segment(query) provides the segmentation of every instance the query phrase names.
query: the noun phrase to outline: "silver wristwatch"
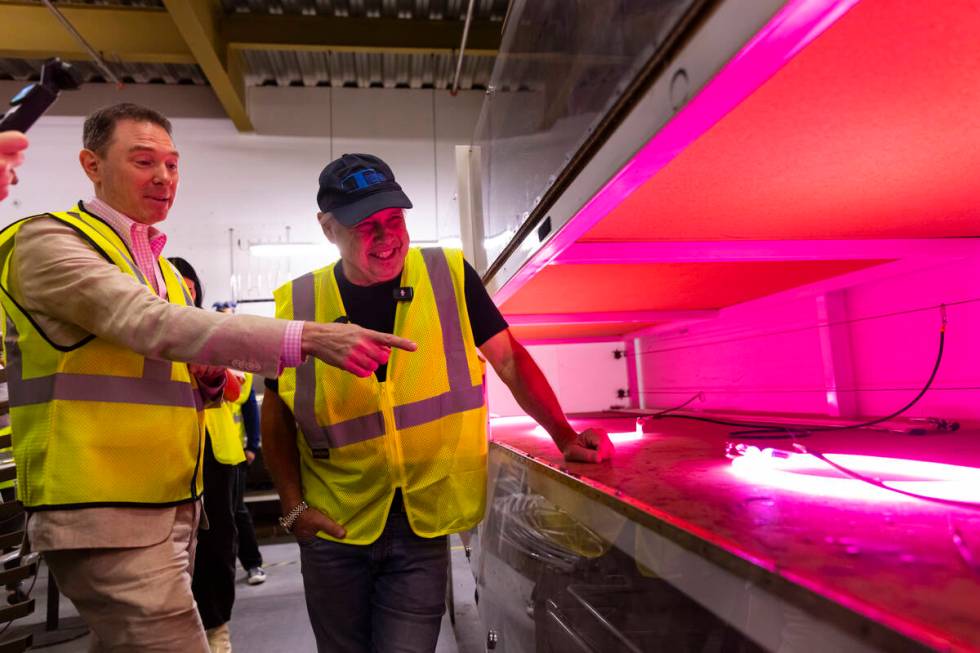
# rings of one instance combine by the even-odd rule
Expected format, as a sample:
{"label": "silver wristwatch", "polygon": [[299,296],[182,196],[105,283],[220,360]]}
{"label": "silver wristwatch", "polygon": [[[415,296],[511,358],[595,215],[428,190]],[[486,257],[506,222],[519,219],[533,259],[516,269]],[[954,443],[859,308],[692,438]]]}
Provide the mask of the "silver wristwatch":
{"label": "silver wristwatch", "polygon": [[289,511],[285,516],[281,516],[277,519],[280,525],[287,533],[290,533],[292,528],[295,524],[301,514],[309,508],[309,505],[303,500]]}

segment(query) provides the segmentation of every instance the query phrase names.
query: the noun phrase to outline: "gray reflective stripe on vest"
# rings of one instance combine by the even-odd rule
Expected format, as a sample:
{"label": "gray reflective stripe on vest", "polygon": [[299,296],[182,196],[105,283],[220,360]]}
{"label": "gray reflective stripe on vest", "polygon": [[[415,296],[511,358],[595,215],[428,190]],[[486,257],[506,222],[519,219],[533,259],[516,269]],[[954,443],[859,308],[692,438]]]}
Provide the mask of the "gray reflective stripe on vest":
{"label": "gray reflective stripe on vest", "polygon": [[233,415],[233,419],[234,423],[238,424],[242,422],[243,421],[242,414],[240,413],[236,413]]}
{"label": "gray reflective stripe on vest", "polygon": [[427,248],[421,250],[435,298],[443,339],[448,379],[450,391],[467,390],[471,387],[469,368],[466,353],[466,347],[462,332],[459,316],[456,295],[450,269],[444,251],[437,248]]}
{"label": "gray reflective stripe on vest", "polygon": [[172,362],[163,360],[144,358],[143,377],[145,379],[163,380],[168,381],[171,379],[172,367]]}
{"label": "gray reflective stripe on vest", "polygon": [[395,407],[394,412],[396,429],[408,428],[436,420],[448,415],[478,408],[484,404],[483,385],[471,385],[466,346],[459,317],[457,298],[450,269],[444,251],[439,248],[427,248],[421,250],[425,263],[436,303],[443,339],[444,352],[450,391],[437,396]]}
{"label": "gray reflective stripe on vest", "polygon": [[[478,408],[484,404],[483,385],[471,385],[466,347],[458,312],[456,295],[448,262],[442,249],[422,249],[436,303],[443,337],[445,359],[450,390],[438,396],[394,407],[395,429],[408,428],[437,420],[448,415]],[[382,436],[385,432],[384,416],[380,411],[325,427],[318,423],[315,412],[316,383],[313,358],[310,358],[297,368],[294,415],[310,446],[314,452],[356,443]],[[313,275],[307,274],[295,280],[292,287],[294,320],[315,320],[315,287]]]}
{"label": "gray reflective stripe on vest", "polygon": [[49,402],[55,400],[84,401],[201,408],[202,404],[199,393],[188,383],[169,380],[171,363],[146,359],[143,377],[125,377],[91,374],[56,373],[47,376],[24,379],[22,369],[22,356],[17,339],[18,331],[8,316],[6,345],[8,356],[8,387],[11,408]]}
{"label": "gray reflective stripe on vest", "polygon": [[403,405],[394,407],[394,416],[397,429],[403,429],[427,423],[452,414],[463,412],[481,407],[484,402],[484,395],[483,386],[479,385],[460,390],[452,390],[437,396]]}
{"label": "gray reflective stripe on vest", "polygon": [[[310,356],[296,368],[296,383],[294,401],[294,416],[309,445],[313,450],[329,448],[330,446],[318,426],[315,415],[316,378],[314,357]],[[292,286],[292,294],[295,320],[315,321],[315,303],[314,278],[312,272],[295,279]]]}
{"label": "gray reflective stripe on vest", "polygon": [[[138,281],[143,285],[148,287],[149,285],[147,280],[140,269],[124,250],[120,249],[112,240],[103,236],[106,240],[126,262],[134,273]],[[73,212],[67,212],[68,215],[85,222],[79,213]]]}
{"label": "gray reflective stripe on vest", "polygon": [[383,416],[380,411],[320,428],[324,436],[330,443],[330,447],[335,448],[352,444],[383,436],[386,430]]}
{"label": "gray reflective stripe on vest", "polygon": [[[310,357],[296,369],[296,388],[294,400],[294,415],[311,449],[315,452],[336,448],[382,436],[385,431],[384,419],[382,413],[378,412],[355,418],[327,426],[321,426],[316,419],[315,408],[316,390],[315,361],[314,357]],[[315,321],[315,287],[313,274],[307,274],[293,281],[292,291],[294,320]]]}

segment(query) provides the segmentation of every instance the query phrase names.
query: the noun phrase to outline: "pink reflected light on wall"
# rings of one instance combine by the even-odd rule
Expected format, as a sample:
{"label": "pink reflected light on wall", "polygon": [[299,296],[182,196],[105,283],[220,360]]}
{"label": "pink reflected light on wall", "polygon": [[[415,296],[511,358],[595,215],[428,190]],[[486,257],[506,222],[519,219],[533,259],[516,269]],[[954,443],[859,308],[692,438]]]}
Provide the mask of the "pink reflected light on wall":
{"label": "pink reflected light on wall", "polygon": [[[732,459],[731,472],[745,481],[815,496],[875,502],[916,502],[915,498],[889,491],[847,476],[813,455],[769,448],[760,449],[754,446],[741,446]],[[863,455],[830,453],[823,456],[837,464],[898,490],[950,501],[975,502],[980,506],[980,468],[916,460]]]}

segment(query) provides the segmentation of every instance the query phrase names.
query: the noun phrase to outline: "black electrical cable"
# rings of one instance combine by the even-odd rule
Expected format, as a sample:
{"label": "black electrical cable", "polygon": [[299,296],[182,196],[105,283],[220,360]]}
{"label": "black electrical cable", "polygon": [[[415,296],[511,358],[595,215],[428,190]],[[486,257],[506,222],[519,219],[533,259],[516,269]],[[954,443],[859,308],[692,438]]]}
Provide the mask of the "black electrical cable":
{"label": "black electrical cable", "polygon": [[843,326],[925,312],[937,309],[945,310],[946,308],[980,303],[980,297],[966,299],[937,305],[923,306],[904,310],[852,318],[819,322],[777,330],[754,332],[739,336],[678,346],[635,350],[632,354],[637,355],[657,354],[681,351],[689,349],[741,342],[763,338],[807,332],[827,327]]}
{"label": "black electrical cable", "polygon": [[[649,416],[654,419],[682,419],[726,426],[731,426],[756,429],[760,433],[773,433],[765,435],[739,435],[749,431],[733,431],[728,435],[741,439],[755,439],[762,440],[807,437],[809,428],[792,427],[788,425],[781,425],[770,423],[757,423],[719,419],[700,416],[673,414],[669,412],[678,409],[672,408]],[[855,428],[847,425],[846,429]]]}
{"label": "black electrical cable", "polygon": [[928,380],[920,391],[914,398],[901,408],[886,416],[855,424],[833,426],[819,425],[802,426],[774,425],[732,433],[735,437],[754,438],[759,434],[772,433],[793,429],[804,432],[823,432],[847,430],[865,428],[876,425],[895,418],[904,413],[916,404],[927,392],[934,381],[940,367],[944,351],[945,333],[945,319],[940,332],[938,351],[936,361]]}
{"label": "black electrical cable", "polygon": [[940,498],[907,491],[892,487],[877,479],[859,473],[829,459],[825,454],[798,444],[797,449],[802,453],[811,455],[844,474],[852,478],[877,487],[906,496],[943,505],[980,511],[980,502],[962,501]]}
{"label": "black electrical cable", "polygon": [[644,417],[644,419],[650,419],[669,414],[673,412],[684,408],[692,403],[696,400],[703,400],[704,394],[703,392],[696,393],[690,398],[684,402],[676,406],[665,409],[653,414]]}
{"label": "black electrical cable", "polygon": [[[795,440],[814,431],[827,432],[870,427],[897,417],[918,403],[930,388],[936,377],[943,357],[947,321],[944,304],[942,309],[942,322],[936,361],[930,376],[921,390],[914,398],[901,408],[886,416],[855,424],[834,426],[814,425],[789,425],[748,423],[695,416],[669,414],[670,408],[650,417],[685,419],[722,425],[746,427],[753,429],[749,431],[737,431],[730,434],[738,439],[780,439],[791,438]],[[862,474],[831,460],[823,453],[800,444],[794,444],[800,452],[811,455],[849,477],[885,490],[920,500],[947,506],[980,511],[980,502],[961,501],[947,499],[911,492],[890,486],[879,480]]]}
{"label": "black electrical cable", "polygon": [[759,423],[725,420],[696,416],[671,414],[670,411],[678,409],[668,409],[652,416],[657,419],[671,418],[705,422],[720,425],[740,427],[748,430],[734,431],[729,435],[738,439],[780,439],[804,437],[812,432],[840,431],[870,427],[895,418],[907,411],[922,399],[933,383],[940,367],[943,356],[947,321],[945,305],[940,305],[942,320],[936,361],[928,380],[918,394],[909,402],[901,408],[883,417],[854,424],[832,426],[822,425],[801,425],[769,423]]}

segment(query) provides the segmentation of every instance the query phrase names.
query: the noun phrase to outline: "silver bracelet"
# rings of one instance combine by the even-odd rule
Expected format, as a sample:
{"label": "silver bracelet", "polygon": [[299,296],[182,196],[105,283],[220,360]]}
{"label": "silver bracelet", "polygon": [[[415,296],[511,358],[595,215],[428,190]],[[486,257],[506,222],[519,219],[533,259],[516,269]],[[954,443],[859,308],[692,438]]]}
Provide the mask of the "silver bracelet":
{"label": "silver bracelet", "polygon": [[301,514],[309,508],[309,506],[305,500],[303,500],[294,507],[284,516],[280,516],[278,520],[279,524],[287,533],[291,533],[291,529],[295,524]]}

